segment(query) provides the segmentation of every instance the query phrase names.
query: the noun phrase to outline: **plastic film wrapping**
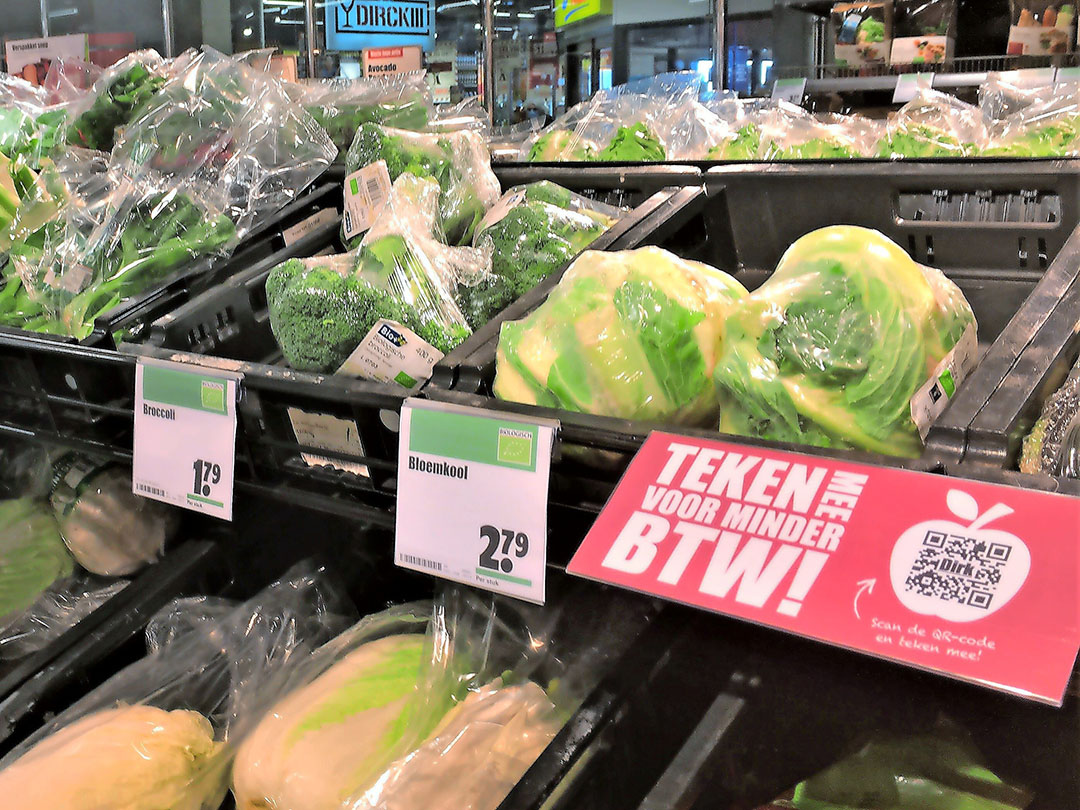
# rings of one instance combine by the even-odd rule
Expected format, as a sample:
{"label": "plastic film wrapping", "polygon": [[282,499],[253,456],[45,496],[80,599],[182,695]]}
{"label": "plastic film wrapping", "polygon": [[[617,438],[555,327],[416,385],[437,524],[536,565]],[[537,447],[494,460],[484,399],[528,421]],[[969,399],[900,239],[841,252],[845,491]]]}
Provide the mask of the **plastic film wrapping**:
{"label": "plastic film wrapping", "polygon": [[901,248],[876,231],[850,226],[835,226],[816,231],[792,244],[769,279],[730,314],[723,326],[722,351],[714,374],[720,390],[720,430],[724,433],[826,447],[853,447],[889,455],[910,456],[920,453],[921,443],[912,412],[912,399],[975,322],[970,308],[957,287],[937,270],[917,265]]}
{"label": "plastic film wrapping", "polygon": [[0,784],[7,793],[11,810],[33,810],[46,807],[139,807],[149,800],[171,810],[216,810],[226,792],[231,755],[263,707],[271,704],[287,682],[291,663],[342,629],[339,598],[317,572],[295,572],[224,616],[203,622],[185,620],[185,631],[173,635],[170,642],[120,672],[51,721],[0,761]]}
{"label": "plastic film wrapping", "polygon": [[674,423],[703,424],[716,415],[716,397],[711,378],[719,349],[723,319],[747,292],[732,277],[706,265],[687,261],[656,247],[608,253],[587,250],[577,258],[544,303],[523,320],[503,324],[498,344],[493,392],[501,399],[627,419],[666,420]]}
{"label": "plastic film wrapping", "polygon": [[488,246],[492,252],[492,274],[487,280],[469,286],[458,285],[457,297],[463,313],[472,327],[478,328],[553,272],[563,266],[608,229],[623,213],[620,209],[590,200],[547,181],[510,188],[487,215],[474,236],[474,246]]}
{"label": "plastic film wrapping", "polygon": [[[346,173],[350,174],[380,160],[385,161],[390,180],[394,181],[404,173],[435,180],[440,188],[438,207],[441,229],[448,243],[457,245],[468,244],[484,215],[500,196],[500,184],[491,169],[489,153],[482,137],[475,132],[466,130],[444,133],[418,133],[370,124],[363,124],[359,128],[346,156]],[[349,247],[355,247],[359,240],[353,239]]]}

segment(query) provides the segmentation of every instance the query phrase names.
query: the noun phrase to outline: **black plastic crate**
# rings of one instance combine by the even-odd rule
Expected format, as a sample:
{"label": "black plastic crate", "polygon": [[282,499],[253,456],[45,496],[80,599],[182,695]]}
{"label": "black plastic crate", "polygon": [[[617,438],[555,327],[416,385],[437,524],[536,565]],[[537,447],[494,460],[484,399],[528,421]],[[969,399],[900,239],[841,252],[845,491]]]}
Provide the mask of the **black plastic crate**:
{"label": "black plastic crate", "polygon": [[[193,362],[222,363],[244,374],[242,398],[238,410],[244,446],[252,480],[281,491],[294,487],[342,501],[359,500],[389,508],[395,490],[400,406],[406,397],[420,392],[423,382],[412,389],[359,379],[291,370],[285,366],[270,328],[264,284],[273,267],[288,258],[341,250],[336,223],[317,228],[287,248],[257,261],[247,269],[153,322],[144,344],[124,346],[124,351],[160,358]],[[673,189],[656,194],[625,215],[591,245],[601,250],[629,233],[677,191]],[[338,436],[337,450],[329,450],[313,437],[307,443],[296,435],[313,425]],[[441,361],[434,373],[450,377],[458,357],[477,339],[476,335]]]}
{"label": "black plastic crate", "polygon": [[[57,421],[58,427],[107,438],[111,426],[101,424],[101,415],[85,408],[86,403],[110,404],[130,388],[128,381],[102,365],[81,363],[80,346],[107,349],[115,348],[114,334],[121,331],[140,332],[155,318],[217,284],[253,262],[293,245],[313,226],[328,219],[338,221],[342,205],[340,187],[322,183],[255,227],[230,258],[201,258],[184,265],[163,282],[121,304],[97,319],[93,333],[79,344],[72,339],[0,326],[0,413],[20,414],[19,423],[29,420],[30,425],[49,418],[40,406],[44,400],[71,405]],[[71,351],[40,351],[50,346],[72,347]]]}
{"label": "black plastic crate", "polygon": [[[1051,310],[1008,367],[1003,378],[975,417],[968,432],[961,469],[998,470],[1017,485],[1080,495],[1080,481],[1041,474],[1025,474],[1017,471],[1023,440],[1039,417],[1044,403],[1060,386],[1080,356],[1080,279],[1073,278],[1072,283],[1050,291],[1047,302]],[[1075,267],[1080,267],[1080,234],[1067,247],[1062,258]]]}
{"label": "black plastic crate", "polygon": [[40,650],[5,667],[0,676],[0,751],[5,750],[38,725],[50,714],[62,709],[98,678],[115,670],[117,657],[124,659],[123,650],[135,642],[151,616],[172,599],[205,589],[215,568],[220,568],[219,550],[214,542],[207,540],[187,540],[173,546],[160,560],[134,576],[126,587],[56,639]]}
{"label": "black plastic crate", "polygon": [[[1058,163],[1042,164],[1042,173],[1025,164],[995,163],[976,174],[942,165],[890,164],[888,176],[871,163],[822,167],[798,165],[728,166],[706,174],[706,190],[682,189],[678,204],[656,210],[649,219],[610,247],[624,250],[651,243],[729,271],[751,289],[763,283],[790,244],[815,229],[836,223],[877,228],[909,251],[916,260],[940,269],[956,282],[970,302],[979,322],[981,362],[931,429],[922,458],[911,460],[862,453],[787,446],[813,453],[835,452],[856,460],[937,472],[961,460],[966,430],[1019,354],[1051,312],[1047,301],[1080,272],[1065,246],[1080,218],[1080,166]],[[561,420],[560,440],[552,476],[552,496],[562,504],[594,511],[603,503],[630,458],[651,430],[661,426],[503,402],[490,397],[500,322],[521,317],[538,306],[555,283],[554,279],[507,310],[483,330],[486,341],[458,363],[454,378],[435,377],[425,393],[428,398]],[[714,431],[679,430],[690,435],[718,437]],[[582,451],[592,451],[593,464],[581,464]]]}
{"label": "black plastic crate", "polygon": [[[1062,709],[1038,704],[872,658],[721,618],[701,615],[688,618],[687,636],[697,640],[673,651],[670,666],[684,672],[680,700],[714,700],[675,758],[671,760],[645,801],[634,805],[605,802],[604,793],[614,778],[596,767],[583,780],[596,800],[576,805],[606,808],[633,806],[641,810],[744,810],[764,806],[802,781],[853,752],[875,733],[906,735],[929,733],[942,718],[966,732],[990,768],[1008,783],[1034,792],[1031,810],[1055,810],[1080,807],[1080,706],[1075,677]],[[718,658],[739,661],[739,689],[713,678],[711,660]],[[642,754],[627,753],[627,770],[650,764],[647,750]],[[668,716],[680,716],[679,707],[668,704]],[[703,657],[696,651],[709,648],[711,656]]]}

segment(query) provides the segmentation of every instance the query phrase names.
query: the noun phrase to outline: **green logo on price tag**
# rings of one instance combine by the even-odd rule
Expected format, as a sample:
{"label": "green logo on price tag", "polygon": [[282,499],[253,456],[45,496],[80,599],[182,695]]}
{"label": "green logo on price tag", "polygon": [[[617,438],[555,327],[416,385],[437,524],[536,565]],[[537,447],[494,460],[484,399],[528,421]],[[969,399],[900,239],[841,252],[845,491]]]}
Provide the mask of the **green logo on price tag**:
{"label": "green logo on price tag", "polygon": [[532,458],[533,436],[532,431],[525,431],[504,427],[499,427],[497,457],[499,462],[526,466],[531,464]]}
{"label": "green logo on price tag", "polygon": [[226,413],[225,400],[225,386],[223,382],[216,382],[208,380],[202,380],[201,385],[201,400],[202,406],[208,410],[215,411],[222,413]]}

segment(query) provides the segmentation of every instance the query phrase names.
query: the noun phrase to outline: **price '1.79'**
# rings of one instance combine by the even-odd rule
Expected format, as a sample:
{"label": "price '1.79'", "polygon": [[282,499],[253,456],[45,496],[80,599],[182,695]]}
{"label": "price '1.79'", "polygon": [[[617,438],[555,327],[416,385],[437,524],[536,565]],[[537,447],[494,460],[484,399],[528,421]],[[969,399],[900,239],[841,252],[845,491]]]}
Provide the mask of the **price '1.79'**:
{"label": "price '1.79'", "polygon": [[193,494],[208,497],[211,492],[211,484],[218,484],[221,480],[221,469],[219,464],[198,459],[193,462],[194,475]]}
{"label": "price '1.79'", "polygon": [[[491,525],[482,525],[479,531],[480,539],[486,541],[486,546],[479,556],[479,563],[480,567],[494,571],[501,571],[505,574],[510,574],[514,567],[514,558],[520,559],[525,557],[529,550],[529,537],[524,533],[506,529],[501,530]],[[503,558],[496,560],[496,554],[500,554]]]}

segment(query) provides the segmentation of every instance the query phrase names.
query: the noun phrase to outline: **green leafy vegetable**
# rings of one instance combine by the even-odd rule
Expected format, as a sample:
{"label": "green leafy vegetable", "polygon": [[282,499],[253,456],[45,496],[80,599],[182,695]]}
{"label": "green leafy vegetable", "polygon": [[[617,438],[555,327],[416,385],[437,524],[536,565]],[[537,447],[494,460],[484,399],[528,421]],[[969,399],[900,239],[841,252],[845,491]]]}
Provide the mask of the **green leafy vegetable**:
{"label": "green leafy vegetable", "polygon": [[729,315],[724,325],[723,350],[714,374],[721,391],[721,430],[726,433],[828,447],[854,447],[892,455],[917,455],[922,445],[911,416],[911,398],[975,318],[959,290],[939,273],[919,266],[882,234],[858,227],[836,226],[814,232],[792,244],[769,280]]}
{"label": "green leafy vegetable", "polygon": [[642,122],[638,122],[629,127],[620,126],[608,145],[595,158],[600,161],[629,162],[663,161],[666,157],[666,152],[658,137]]}
{"label": "green leafy vegetable", "polygon": [[0,627],[6,625],[21,612],[32,605],[42,592],[58,579],[71,575],[73,571],[73,561],[62,540],[50,507],[45,504],[25,499],[0,501]]}
{"label": "green leafy vegetable", "polygon": [[533,144],[527,158],[529,162],[588,161],[596,159],[595,148],[591,143],[576,137],[571,130],[553,129],[540,136]]}
{"label": "green leafy vegetable", "polygon": [[365,103],[316,104],[307,106],[307,110],[317,122],[326,130],[334,144],[343,151],[350,147],[357,131],[365,124],[376,124],[405,130],[422,131],[427,127],[429,120],[428,110],[421,93],[414,92],[397,99]]}
{"label": "green leafy vegetable", "polygon": [[804,142],[783,147],[779,147],[775,144],[770,144],[767,150],[767,157],[772,160],[847,159],[859,157],[858,153],[848,145],[829,138],[812,138]]}
{"label": "green leafy vegetable", "polygon": [[1069,116],[1041,126],[1026,127],[1015,135],[983,151],[983,156],[1029,157],[1059,157],[1076,154],[1080,147],[1080,116]]}
{"label": "green leafy vegetable", "polygon": [[68,143],[92,149],[110,151],[114,145],[116,128],[128,122],[141,105],[148,101],[165,83],[166,77],[155,73],[143,64],[136,64],[115,78],[94,100],[92,106],[78,117],[71,125],[67,133]]}
{"label": "green leafy vegetable", "polygon": [[491,276],[477,285],[458,285],[457,300],[466,319],[475,330],[566,263],[603,233],[613,220],[604,214],[571,208],[573,195],[567,190],[547,181],[526,185],[524,199],[501,219],[477,233],[477,241],[488,239],[493,247]]}
{"label": "green leafy vegetable", "polygon": [[885,26],[883,21],[868,16],[862,20],[857,29],[857,41],[860,43],[868,43],[883,42],[885,39]]}
{"label": "green leafy vegetable", "polygon": [[962,143],[952,135],[941,130],[925,125],[909,125],[887,136],[879,142],[877,152],[879,157],[886,158],[903,157],[910,158],[961,157],[974,155],[977,150],[974,143]]}
{"label": "green leafy vegetable", "polygon": [[722,141],[709,149],[706,154],[706,158],[712,160],[756,160],[760,149],[761,135],[760,129],[755,124],[746,124],[736,132],[734,138]]}

